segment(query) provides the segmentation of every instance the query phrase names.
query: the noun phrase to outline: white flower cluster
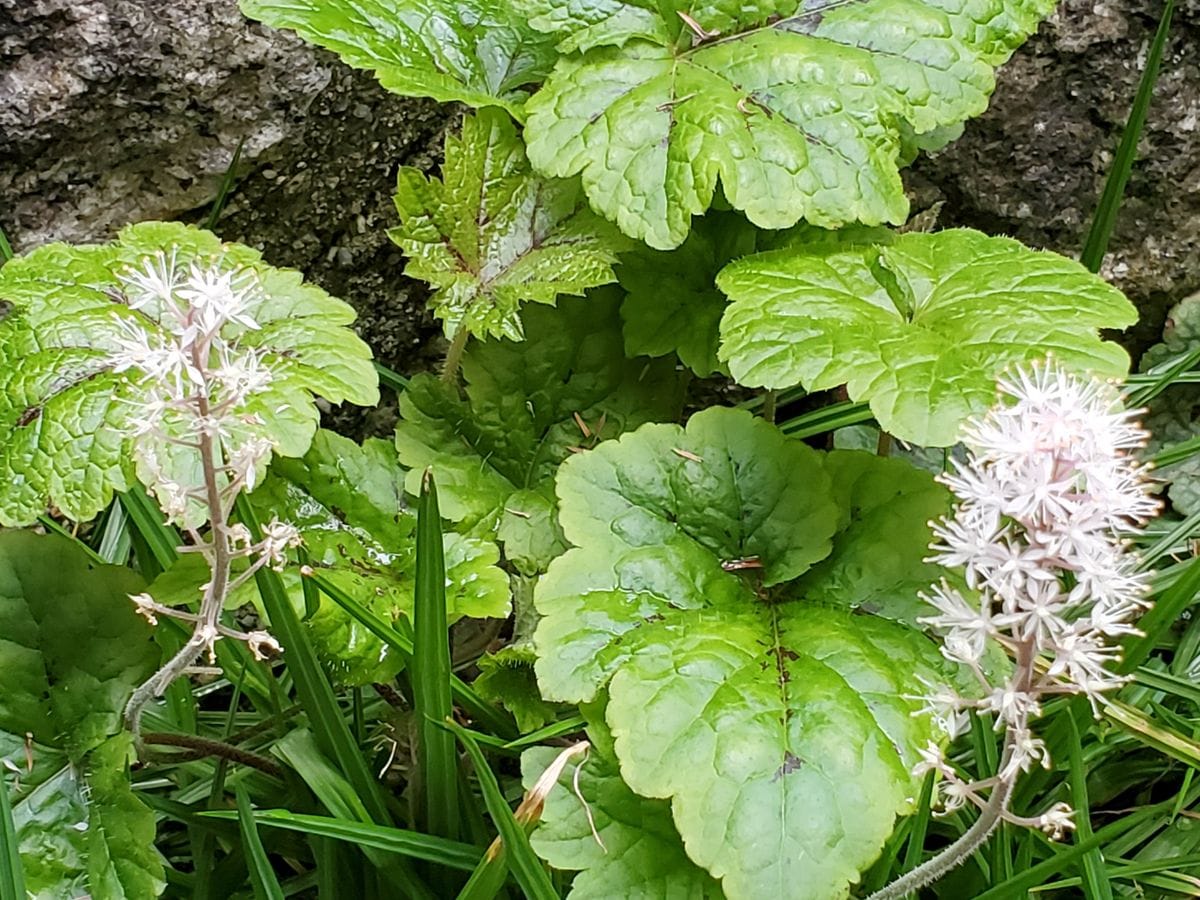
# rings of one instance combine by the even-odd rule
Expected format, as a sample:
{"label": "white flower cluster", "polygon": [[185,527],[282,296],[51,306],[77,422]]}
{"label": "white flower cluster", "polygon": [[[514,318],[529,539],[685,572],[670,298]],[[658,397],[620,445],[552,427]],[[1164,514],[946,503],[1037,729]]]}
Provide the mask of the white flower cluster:
{"label": "white flower cluster", "polygon": [[[937,612],[923,621],[943,634],[943,654],[973,671],[983,689],[977,699],[944,690],[927,700],[938,722],[952,737],[960,731],[968,709],[992,713],[1008,737],[1001,771],[992,779],[965,783],[931,743],[917,772],[938,771],[943,805],[950,810],[968,801],[984,805],[979,792],[1011,780],[1037,762],[1049,766],[1045,745],[1031,733],[1030,721],[1039,716],[1044,695],[1082,693],[1095,705],[1100,694],[1125,682],[1107,668],[1119,655],[1109,639],[1136,632],[1133,623],[1146,606],[1148,579],[1122,537],[1157,512],[1157,502],[1146,493],[1143,468],[1132,455],[1149,437],[1123,408],[1113,385],[1071,376],[1052,362],[1030,368],[999,384],[1002,402],[963,432],[970,457],[941,478],[960,501],[953,517],[935,525],[934,563],[964,572],[966,591],[942,582],[925,598]],[[1003,648],[1014,660],[1010,677],[999,687],[990,681],[984,656],[989,646]],[[1059,833],[1071,825],[1069,807],[1059,804],[1032,821],[1009,815],[1008,819]]]}
{"label": "white flower cluster", "polygon": [[[261,631],[243,632],[220,623],[226,597],[265,565],[282,570],[288,549],[299,545],[300,535],[292,525],[272,519],[256,543],[245,524],[229,524],[228,517],[238,493],[253,489],[275,448],[260,416],[253,411],[255,398],[270,387],[274,378],[264,351],[244,343],[244,335],[260,329],[251,312],[263,301],[257,275],[251,270],[231,267],[222,259],[181,264],[177,250],[150,256],[120,276],[124,310],[118,315],[121,331],[112,351],[113,370],[127,373],[133,410],[129,431],[140,477],[154,493],[168,518],[185,528],[193,541],[180,552],[200,552],[210,565],[211,579],[203,587],[198,613],[161,605],[146,593],[131,596],[138,612],[152,623],[167,615],[193,624],[193,638],[151,679],[136,692],[125,714],[134,727],[144,704],[204,654],[213,660],[215,643],[224,636],[244,641],[256,658],[281,648],[270,635]],[[249,561],[235,577],[232,570],[235,560]],[[209,527],[206,537],[198,531],[206,521]]]}
{"label": "white flower cluster", "polygon": [[[140,473],[154,491],[169,518],[181,523],[205,498],[200,467],[194,460],[201,437],[211,439],[224,466],[225,482],[234,492],[242,487],[252,489],[272,451],[272,444],[261,432],[261,419],[246,408],[249,400],[272,384],[272,373],[260,349],[241,345],[240,336],[259,327],[249,312],[259,299],[259,284],[253,271],[224,268],[218,259],[207,265],[181,264],[175,251],[150,257],[121,276],[125,304],[145,317],[144,325],[135,317],[121,316],[122,332],[112,354],[115,372],[127,372],[136,385],[135,410],[130,426]],[[194,474],[192,479],[180,479],[181,470]]]}

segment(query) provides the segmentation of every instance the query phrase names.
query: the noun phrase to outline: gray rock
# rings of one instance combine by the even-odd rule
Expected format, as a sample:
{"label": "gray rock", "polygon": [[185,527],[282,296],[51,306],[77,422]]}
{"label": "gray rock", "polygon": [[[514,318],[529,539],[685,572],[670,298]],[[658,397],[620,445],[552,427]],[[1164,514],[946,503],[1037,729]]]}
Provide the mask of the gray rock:
{"label": "gray rock", "polygon": [[[1163,4],[1157,0],[1064,0],[1056,13],[1001,72],[989,112],[968,124],[964,136],[936,157],[919,160],[908,178],[918,207],[944,200],[941,224],[970,225],[990,233],[1011,235],[1033,245],[1075,255],[1082,247],[1132,103]],[[1158,339],[1167,307],[1200,287],[1200,1],[1182,0],[1177,5],[1168,47],[1125,198],[1102,273],[1126,292],[1143,309],[1143,321],[1128,338],[1137,350]]]}
{"label": "gray rock", "polygon": [[[272,262],[296,267],[361,310],[361,328],[384,362],[406,372],[427,367],[436,350],[423,289],[402,277],[403,260],[384,232],[395,221],[389,198],[397,164],[435,165],[448,115],[436,105],[389,96],[365,74],[351,72],[330,55],[242,18],[232,0],[0,0],[0,222],[20,249],[54,239],[104,239],[125,222],[158,217],[202,219],[239,142],[244,141],[238,184],[219,226],[222,235],[261,247]],[[942,200],[941,225],[966,224],[1070,253],[1080,247],[1126,116],[1159,10],[1158,0],[1066,0],[1058,13],[1003,71],[991,109],[945,152],[919,161],[908,177],[917,210]],[[1136,342],[1150,343],[1169,303],[1200,288],[1200,0],[1182,0],[1147,130],[1105,271],[1149,314]]]}

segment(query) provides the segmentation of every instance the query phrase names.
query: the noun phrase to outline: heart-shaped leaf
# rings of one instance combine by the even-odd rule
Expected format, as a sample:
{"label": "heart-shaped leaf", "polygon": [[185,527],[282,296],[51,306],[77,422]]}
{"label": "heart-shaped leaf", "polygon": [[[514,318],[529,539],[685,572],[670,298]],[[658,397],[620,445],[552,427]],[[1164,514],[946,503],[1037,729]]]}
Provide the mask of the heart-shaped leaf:
{"label": "heart-shaped leaf", "polygon": [[[917,787],[910,773],[920,747],[935,736],[914,695],[942,679],[942,661],[933,642],[911,626],[855,613],[855,587],[872,599],[902,591],[924,574],[929,511],[946,499],[930,475],[898,462],[844,450],[825,456],[741,411],[714,408],[695,415],[686,427],[653,424],[564,463],[557,478],[561,524],[574,548],[554,562],[538,586],[537,675],[545,697],[586,702],[607,684],[607,717],[624,781],[642,797],[670,799],[673,817],[690,858],[720,880],[728,897],[838,898],[877,855],[899,815],[911,808]],[[919,535],[923,546],[901,546],[879,580],[859,571],[882,541],[885,527]]]}
{"label": "heart-shaped leaf", "polygon": [[898,171],[902,138],[960,122],[983,111],[994,85],[994,67],[1002,63],[1053,8],[1053,0],[1018,0],[985,7],[965,0],[866,0],[854,3],[781,1],[749,4],[628,0],[521,0],[534,25],[562,38],[561,50],[585,49],[583,55],[563,59],[527,106],[529,155],[538,170],[561,177],[580,173],[592,206],[629,234],[663,250],[682,243],[691,217],[709,208],[719,179],[727,200],[761,228],[784,228],[801,220],[831,228],[853,221],[903,223],[908,208]]}
{"label": "heart-shaped leaf", "polygon": [[556,309],[530,305],[522,314],[526,339],[469,343],[462,364],[466,396],[432,376],[417,376],[400,398],[401,422],[397,425],[396,442],[401,463],[410,469],[406,488],[415,495],[424,469],[434,467],[443,515],[475,535],[501,538],[508,558],[525,572],[541,571],[562,549],[554,508],[553,478],[558,465],[577,451],[649,421],[676,419],[682,402],[683,379],[669,360],[625,359],[619,317],[620,291],[601,290],[581,299],[563,300]]}
{"label": "heart-shaped leaf", "polygon": [[852,400],[867,401],[882,427],[896,437],[921,446],[947,446],[956,442],[962,422],[994,404],[996,378],[1005,367],[1054,354],[1063,365],[1117,378],[1128,371],[1129,357],[1119,345],[1099,339],[1099,329],[1123,329],[1137,320],[1136,310],[1120,292],[1072,260],[1053,253],[1032,250],[1013,240],[959,228],[934,234],[908,233],[889,244],[814,253],[798,247],[744,258],[723,269],[717,283],[732,301],[721,324],[721,357],[740,384],[784,389],[800,383],[811,392],[845,384]]}
{"label": "heart-shaped leaf", "polygon": [[0,533],[0,662],[5,687],[0,693],[0,760],[5,760],[0,790],[9,789],[27,889],[39,900],[88,895],[116,900],[140,900],[157,896],[165,886],[161,859],[153,846],[155,815],[131,792],[128,774],[131,738],[119,732],[123,708],[134,688],[153,672],[161,657],[148,624],[137,615],[128,595],[142,590],[143,581],[127,568],[94,565],[80,548],[65,538],[13,531]]}
{"label": "heart-shaped leaf", "polygon": [[[369,349],[348,327],[356,317],[351,307],[301,279],[300,273],[271,267],[250,247],[222,243],[214,234],[177,223],[146,222],[122,230],[116,243],[75,247],[51,243],[9,262],[0,271],[0,301],[13,307],[0,322],[0,431],[8,436],[0,445],[0,524],[21,525],[33,522],[51,503],[71,519],[88,520],[131,483],[131,431],[155,376],[134,369],[116,373],[122,345],[134,327],[164,346],[173,341],[161,303],[131,309],[123,292],[128,271],[156,263],[182,273],[193,262],[253,281],[242,314],[258,324],[252,329],[230,322],[221,331],[229,346],[259,353],[261,366],[270,372],[270,382],[247,399],[238,418],[238,438],[263,437],[282,456],[300,456],[307,450],[320,418],[312,397],[370,405],[378,403],[378,387]],[[148,453],[138,457],[142,481],[158,484],[167,479],[186,485],[202,483],[198,450],[151,433],[138,438],[155,446],[156,472],[148,472]],[[200,525],[207,516],[202,504],[192,501],[185,515],[187,525]],[[183,427],[165,419],[163,429]]]}
{"label": "heart-shaped leaf", "polygon": [[[308,564],[319,576],[388,622],[411,617],[415,586],[415,515],[404,503],[403,484],[405,474],[390,443],[373,438],[362,445],[323,429],[306,455],[298,460],[280,460],[252,499],[263,517],[275,515],[299,528]],[[392,679],[403,664],[393,650],[326,596],[306,623],[315,647],[334,676],[342,683],[357,685]],[[509,576],[498,567],[499,550],[492,542],[448,532],[443,537],[446,568],[448,614],[452,622],[463,617],[504,617],[509,613]],[[300,575],[291,569],[281,575],[298,609],[304,609]]]}

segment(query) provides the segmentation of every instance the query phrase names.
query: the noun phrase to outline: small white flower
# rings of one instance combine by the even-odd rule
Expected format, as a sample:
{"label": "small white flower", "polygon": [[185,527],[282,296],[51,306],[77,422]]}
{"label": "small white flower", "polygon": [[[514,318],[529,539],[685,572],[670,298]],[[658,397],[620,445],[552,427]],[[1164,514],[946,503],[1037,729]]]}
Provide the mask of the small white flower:
{"label": "small white flower", "polygon": [[158,621],[156,610],[158,605],[151,595],[147,593],[140,593],[138,594],[129,595],[130,599],[135,605],[137,614],[145,618],[150,625],[157,625]]}
{"label": "small white flower", "polygon": [[258,324],[245,310],[255,296],[257,286],[253,274],[247,271],[224,270],[215,265],[203,267],[193,262],[185,282],[178,290],[179,296],[188,302],[193,319],[202,333],[208,335],[217,333],[226,323],[233,323],[247,329],[258,329]]}
{"label": "small white flower", "polygon": [[1066,802],[1058,802],[1037,818],[1039,827],[1055,840],[1060,839],[1067,830],[1074,830],[1076,826],[1073,820],[1073,810]]}
{"label": "small white flower", "polygon": [[274,569],[280,572],[287,561],[285,550],[299,546],[302,542],[302,537],[299,531],[291,524],[274,518],[262,527],[263,539],[259,546],[259,554],[268,560]]}
{"label": "small white flower", "polygon": [[268,653],[277,654],[282,652],[282,647],[275,638],[265,631],[258,630],[249,633],[246,637],[246,643],[254,658],[261,661],[268,658]]}

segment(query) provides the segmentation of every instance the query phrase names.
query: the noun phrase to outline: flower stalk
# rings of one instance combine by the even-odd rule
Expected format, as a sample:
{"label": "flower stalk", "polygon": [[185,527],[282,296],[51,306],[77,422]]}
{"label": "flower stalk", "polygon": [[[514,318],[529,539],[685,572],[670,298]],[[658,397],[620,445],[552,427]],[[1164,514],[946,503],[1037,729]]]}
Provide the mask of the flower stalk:
{"label": "flower stalk", "polygon": [[[161,615],[190,623],[193,632],[181,649],[132,694],[124,713],[126,725],[139,741],[142,711],[178,678],[190,672],[205,654],[214,663],[216,641],[225,638],[245,641],[258,659],[281,647],[264,631],[243,632],[220,623],[229,594],[264,565],[283,566],[286,549],[300,543],[297,530],[276,520],[267,525],[262,541],[253,544],[246,526],[230,523],[230,513],[240,492],[254,488],[274,448],[252,406],[257,394],[269,385],[273,377],[262,350],[241,345],[241,336],[259,328],[248,312],[258,298],[258,283],[252,272],[226,269],[220,259],[183,268],[174,254],[159,253],[122,277],[123,301],[129,312],[120,319],[124,335],[113,352],[114,371],[126,372],[137,407],[130,430],[138,474],[154,494],[168,519],[184,528],[193,542],[179,551],[201,553],[211,572],[196,613],[163,605],[146,593],[131,596],[138,612],[154,624]],[[235,577],[234,562],[247,559],[247,568]]]}
{"label": "flower stalk", "polygon": [[968,671],[978,687],[966,697],[944,687],[925,697],[927,710],[950,739],[961,733],[968,710],[991,715],[1004,736],[999,770],[993,777],[970,781],[959,774],[938,742],[929,742],[913,775],[936,772],[938,804],[947,812],[972,804],[980,809],[979,818],[959,840],[923,864],[872,895],[869,900],[896,900],[936,881],[978,849],[1001,821],[1042,829],[1056,838],[1074,827],[1070,806],[1059,802],[1035,817],[1017,816],[1008,807],[1017,779],[1035,764],[1050,768],[1048,750],[1031,725],[1041,714],[1043,698],[1061,694],[1084,694],[1097,712],[1100,695],[1127,682],[1108,668],[1120,655],[1114,639],[1137,632],[1133,623],[1146,607],[1149,577],[1129,550],[1129,534],[1157,512],[1158,504],[1145,489],[1145,470],[1133,455],[1148,439],[1111,384],[1078,379],[1049,361],[1000,381],[1001,402],[963,431],[970,457],[940,478],[958,498],[954,514],[934,527],[933,562],[963,572],[960,584],[944,580],[924,596],[935,614],[921,620],[942,635],[942,654]]}

